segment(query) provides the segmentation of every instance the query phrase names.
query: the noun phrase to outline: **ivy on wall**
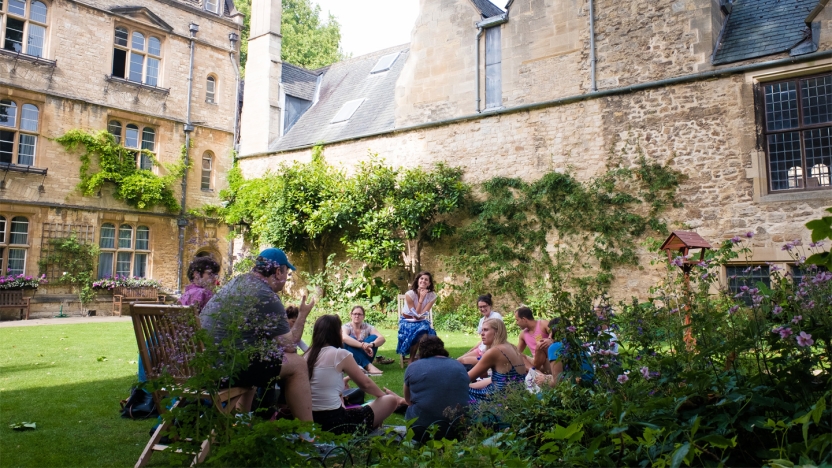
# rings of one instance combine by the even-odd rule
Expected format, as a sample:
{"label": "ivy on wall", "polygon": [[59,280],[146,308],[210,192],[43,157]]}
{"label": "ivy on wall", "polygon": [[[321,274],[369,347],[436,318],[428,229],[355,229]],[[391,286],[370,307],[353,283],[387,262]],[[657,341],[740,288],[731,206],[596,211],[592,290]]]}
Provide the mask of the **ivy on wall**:
{"label": "ivy on wall", "polygon": [[[160,164],[153,153],[147,150],[130,149],[118,144],[110,133],[103,131],[92,133],[74,128],[55,140],[69,152],[78,152],[81,163],[79,170],[81,181],[77,187],[84,196],[92,196],[98,193],[103,185],[110,183],[116,187],[114,197],[138,209],[148,210],[161,205],[170,212],[177,212],[181,208],[174,195],[172,186],[180,180],[189,168],[185,163],[185,146],[182,147],[180,161],[170,164]],[[137,160],[140,154],[147,156],[155,166],[161,166],[165,169],[166,175],[156,175],[151,171],[138,168]]]}

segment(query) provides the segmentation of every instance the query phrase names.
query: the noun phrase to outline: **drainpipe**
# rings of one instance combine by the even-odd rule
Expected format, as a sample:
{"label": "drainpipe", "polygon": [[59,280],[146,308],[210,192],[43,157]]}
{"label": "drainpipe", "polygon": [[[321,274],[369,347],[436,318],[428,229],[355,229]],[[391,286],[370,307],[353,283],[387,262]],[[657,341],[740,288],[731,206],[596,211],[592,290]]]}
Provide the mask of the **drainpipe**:
{"label": "drainpipe", "polygon": [[595,39],[594,16],[594,4],[593,0],[589,0],[588,8],[589,12],[590,57],[590,73],[591,91],[593,92],[597,91],[596,74],[596,61],[597,63],[596,54]]}
{"label": "drainpipe", "polygon": [[481,100],[480,77],[480,50],[481,38],[484,31],[482,27],[478,25],[477,28],[478,30],[475,43],[476,45],[476,62],[475,71],[476,93],[476,112],[479,113],[481,112]]}
{"label": "drainpipe", "polygon": [[[239,65],[234,58],[234,53],[236,49],[236,43],[239,38],[238,33],[232,32],[228,35],[231,46],[231,50],[229,55],[235,74],[235,87],[234,116],[233,138],[232,145],[232,161],[236,163],[238,148],[238,118],[239,112],[238,108],[239,102],[239,88],[240,82]],[[233,271],[234,255],[234,241],[230,240],[228,247],[228,275]]]}
{"label": "drainpipe", "polygon": [[[198,24],[192,22],[189,24],[190,40],[190,59],[188,81],[188,87],[186,113],[186,124],[184,125],[185,139],[184,163],[187,168],[190,162],[189,157],[190,146],[191,140],[190,135],[194,129],[191,119],[191,109],[194,61],[195,37],[199,29]],[[180,216],[177,221],[179,238],[178,261],[177,288],[177,294],[181,294],[182,288],[182,277],[184,262],[185,229],[188,225],[188,221],[185,216],[186,212],[187,178],[189,171],[186,170],[182,178],[181,188],[182,192],[181,199],[181,207]]]}

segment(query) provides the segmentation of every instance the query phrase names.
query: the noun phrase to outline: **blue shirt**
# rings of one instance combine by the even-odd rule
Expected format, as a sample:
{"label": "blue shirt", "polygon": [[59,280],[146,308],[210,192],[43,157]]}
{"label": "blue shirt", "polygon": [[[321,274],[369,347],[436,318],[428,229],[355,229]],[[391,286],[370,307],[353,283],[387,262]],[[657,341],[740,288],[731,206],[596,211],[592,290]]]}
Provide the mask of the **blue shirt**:
{"label": "blue shirt", "polygon": [[[591,383],[594,379],[594,369],[589,358],[589,354],[582,350],[581,353],[581,368],[582,372],[581,379]],[[559,360],[561,358],[563,351],[564,344],[562,341],[553,343],[548,349],[548,357],[550,362]]]}

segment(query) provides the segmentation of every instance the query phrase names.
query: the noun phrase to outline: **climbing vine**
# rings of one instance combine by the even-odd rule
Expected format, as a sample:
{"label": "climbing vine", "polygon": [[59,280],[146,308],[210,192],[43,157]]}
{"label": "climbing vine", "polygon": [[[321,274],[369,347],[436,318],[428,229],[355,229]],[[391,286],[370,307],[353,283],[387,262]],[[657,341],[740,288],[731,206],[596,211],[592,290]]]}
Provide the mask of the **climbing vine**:
{"label": "climbing vine", "polygon": [[[175,183],[180,180],[189,168],[185,163],[185,146],[181,148],[180,160],[176,163],[160,164],[153,153],[147,150],[126,148],[118,144],[113,136],[105,131],[94,133],[73,129],[55,140],[69,152],[78,152],[81,163],[79,173],[81,180],[77,188],[85,196],[93,196],[107,183],[113,184],[116,189],[113,197],[139,209],[148,210],[160,205],[171,212],[179,211],[179,206],[172,188]],[[166,170],[166,175],[156,175],[152,171],[138,168],[137,161],[142,154],[151,160],[154,166],[161,166]]]}

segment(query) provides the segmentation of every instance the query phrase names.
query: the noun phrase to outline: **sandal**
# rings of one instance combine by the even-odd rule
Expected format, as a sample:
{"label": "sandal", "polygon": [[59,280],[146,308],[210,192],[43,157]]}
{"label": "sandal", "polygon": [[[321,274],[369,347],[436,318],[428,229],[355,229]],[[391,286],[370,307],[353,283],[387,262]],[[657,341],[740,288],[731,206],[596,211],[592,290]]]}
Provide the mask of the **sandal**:
{"label": "sandal", "polygon": [[387,364],[391,364],[395,362],[393,359],[384,357],[380,355],[376,357],[375,362],[381,364],[385,365]]}

